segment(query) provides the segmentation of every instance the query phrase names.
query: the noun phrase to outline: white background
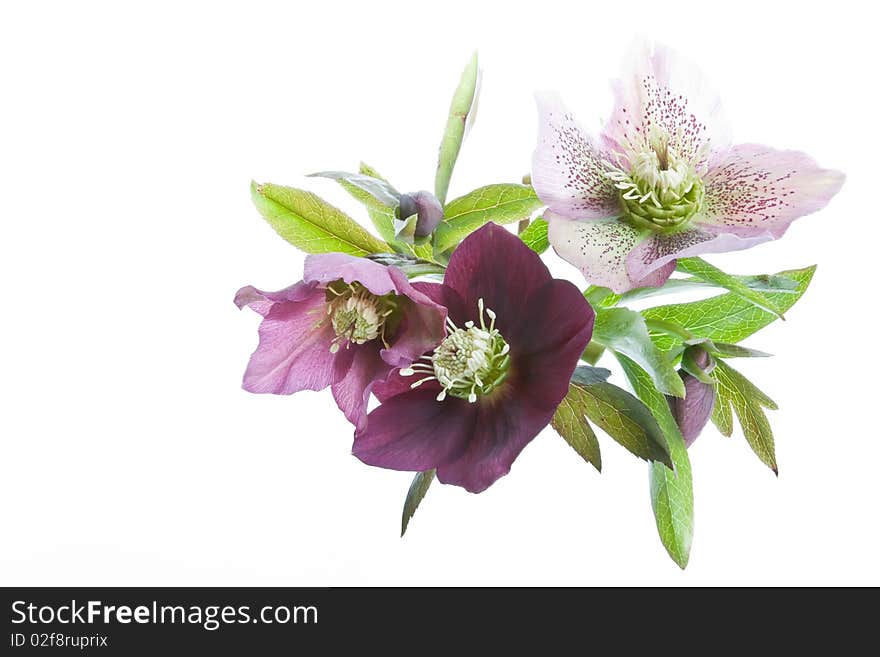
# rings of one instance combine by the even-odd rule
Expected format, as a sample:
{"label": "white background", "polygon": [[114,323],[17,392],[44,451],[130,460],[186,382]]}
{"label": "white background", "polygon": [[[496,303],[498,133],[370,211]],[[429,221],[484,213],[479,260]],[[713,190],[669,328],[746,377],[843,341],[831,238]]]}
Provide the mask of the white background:
{"label": "white background", "polygon": [[[0,351],[0,583],[117,585],[558,584],[880,584],[876,354],[877,182],[876,34],[860,3],[585,3],[470,2],[382,3],[5,3],[0,11],[0,277],[3,293]],[[479,497],[454,487],[433,486],[404,539],[398,537],[401,506],[411,475],[366,467],[350,455],[351,431],[326,392],[280,397],[247,395],[239,379],[256,341],[257,315],[234,308],[232,295],[244,283],[275,290],[299,279],[303,255],[272,233],[250,204],[250,179],[309,187],[365,221],[363,210],[330,182],[302,178],[311,171],[355,168],[363,158],[405,191],[432,187],[436,152],[453,88],[472,49],[479,48],[484,80],[479,116],[452,179],[452,197],[489,182],[516,181],[527,171],[535,137],[534,90],[557,89],[586,126],[597,127],[611,105],[608,83],[631,39],[638,33],[665,42],[697,60],[721,92],[736,139],[808,151],[823,165],[848,172],[844,189],[825,211],[797,221],[782,241],[710,260],[737,273],[759,273],[820,263],[813,285],[785,323],[779,322],[747,341],[777,357],[738,365],[781,405],[772,416],[780,468],[778,480],[752,453],[740,434],[725,440],[710,427],[690,451],[695,470],[696,532],[689,569],[680,572],[659,545],[650,508],[645,464],[602,436],[604,471],[600,476],[548,428],[525,450],[508,475]],[[578,272],[554,258],[553,271],[577,281]]]}

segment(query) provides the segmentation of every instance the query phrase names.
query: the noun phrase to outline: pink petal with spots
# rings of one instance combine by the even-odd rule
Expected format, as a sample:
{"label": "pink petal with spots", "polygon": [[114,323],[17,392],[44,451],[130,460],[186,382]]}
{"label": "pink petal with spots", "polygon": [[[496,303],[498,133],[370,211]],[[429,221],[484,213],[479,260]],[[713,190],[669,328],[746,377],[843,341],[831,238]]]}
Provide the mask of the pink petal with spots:
{"label": "pink petal with spots", "polygon": [[533,186],[541,201],[557,214],[574,219],[588,219],[609,217],[617,213],[619,205],[617,192],[610,180],[605,176],[606,168],[602,162],[604,156],[590,136],[582,129],[555,94],[538,94],[537,99],[539,115],[538,143],[533,155],[531,177]]}
{"label": "pink petal with spots", "polygon": [[637,279],[650,276],[656,271],[666,271],[670,266],[674,269],[676,259],[697,256],[702,254],[727,252],[741,250],[772,239],[767,233],[749,236],[740,236],[728,233],[720,233],[712,227],[705,228],[695,227],[675,234],[654,233],[635,247],[627,257],[626,268],[630,276]]}
{"label": "pink petal with spots", "polygon": [[802,152],[777,150],[757,144],[736,145],[723,160],[708,173],[705,179],[705,206],[696,223],[714,227],[718,231],[734,233],[741,236],[768,234],[774,239],[781,237],[793,220],[823,208],[840,189],[846,177],[841,172],[820,168],[812,158]]}
{"label": "pink petal with spots", "polygon": [[674,263],[643,276],[633,275],[627,268],[628,254],[653,235],[647,230],[639,230],[618,219],[595,221],[572,221],[547,211],[543,216],[549,223],[549,239],[558,255],[581,271],[588,283],[608,287],[618,294],[639,287],[654,287],[664,284],[674,269]]}
{"label": "pink petal with spots", "polygon": [[674,51],[659,45],[653,47],[642,40],[633,45],[626,61],[622,78],[612,83],[615,99],[614,109],[603,131],[603,148],[618,154],[613,161],[624,169],[629,169],[627,152],[650,150],[648,138],[651,131],[660,128],[669,136],[669,146],[678,156],[686,159],[699,169],[705,165],[711,152],[726,151],[730,143],[729,130],[722,112],[720,100],[697,67]]}

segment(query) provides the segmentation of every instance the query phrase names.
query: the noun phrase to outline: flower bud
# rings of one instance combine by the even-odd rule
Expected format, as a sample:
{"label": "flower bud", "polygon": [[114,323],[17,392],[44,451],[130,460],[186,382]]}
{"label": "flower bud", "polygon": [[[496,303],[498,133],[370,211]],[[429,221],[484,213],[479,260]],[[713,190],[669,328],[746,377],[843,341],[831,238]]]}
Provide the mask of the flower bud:
{"label": "flower bud", "polygon": [[682,358],[683,367],[678,372],[684,384],[686,393],[684,398],[670,397],[668,399],[671,411],[680,429],[685,442],[688,447],[695,441],[710,418],[715,402],[715,384],[708,374],[714,367],[714,361],[704,348],[697,346],[687,347]]}
{"label": "flower bud", "polygon": [[442,205],[434,195],[426,191],[422,191],[414,193],[402,194],[399,200],[399,206],[397,210],[396,235],[399,239],[409,242],[420,242],[429,237],[444,217]]}

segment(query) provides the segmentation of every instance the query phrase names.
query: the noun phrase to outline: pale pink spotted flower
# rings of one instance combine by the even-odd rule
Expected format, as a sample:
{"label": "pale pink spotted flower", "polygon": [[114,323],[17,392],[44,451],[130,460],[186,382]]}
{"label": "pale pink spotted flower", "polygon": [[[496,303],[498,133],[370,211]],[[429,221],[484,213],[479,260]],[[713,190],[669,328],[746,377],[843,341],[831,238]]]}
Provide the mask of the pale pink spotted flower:
{"label": "pale pink spotted flower", "polygon": [[677,258],[744,249],[782,236],[793,219],[822,209],[839,190],[845,178],[841,172],[820,168],[810,156],[797,151],[782,151],[756,144],[731,145],[718,98],[695,68],[668,49],[640,44],[633,50],[624,77],[614,83],[615,107],[597,140],[583,130],[555,95],[539,94],[539,134],[532,167],[532,184],[546,207],[550,241],[558,255],[580,269],[588,281],[620,293],[634,288],[663,285],[674,269]]}

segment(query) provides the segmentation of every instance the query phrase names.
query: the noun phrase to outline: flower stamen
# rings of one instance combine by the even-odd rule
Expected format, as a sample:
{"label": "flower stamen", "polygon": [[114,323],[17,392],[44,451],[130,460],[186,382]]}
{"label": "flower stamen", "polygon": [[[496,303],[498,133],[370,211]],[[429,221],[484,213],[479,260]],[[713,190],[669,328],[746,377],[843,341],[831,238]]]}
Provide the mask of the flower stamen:
{"label": "flower stamen", "polygon": [[343,344],[348,348],[353,344],[359,345],[379,338],[385,347],[389,346],[386,335],[389,321],[397,309],[398,305],[394,294],[378,296],[371,293],[359,283],[344,284],[341,280],[327,286],[328,297],[327,312],[336,335],[330,345],[330,353],[337,353]]}
{"label": "flower stamen", "polygon": [[618,191],[624,216],[637,225],[648,227],[656,231],[679,230],[701,209],[703,195],[703,183],[694,166],[687,160],[679,156],[672,147],[669,135],[657,129],[643,146],[637,149],[630,147],[626,157],[616,161],[628,163],[629,171],[608,159],[603,160],[605,175]]}
{"label": "flower stamen", "polygon": [[[437,380],[442,387],[436,401],[442,401],[449,395],[465,399],[474,404],[478,397],[488,394],[497,388],[506,378],[510,362],[509,345],[495,327],[496,313],[485,306],[482,297],[477,302],[479,325],[474,321],[466,321],[463,328],[458,328],[451,319],[447,319],[447,336],[431,355],[422,357],[426,362],[419,362],[400,370],[401,376],[426,375],[411,385],[414,389],[429,380]],[[488,327],[485,317],[489,318]]]}

